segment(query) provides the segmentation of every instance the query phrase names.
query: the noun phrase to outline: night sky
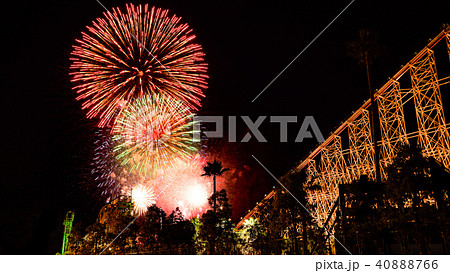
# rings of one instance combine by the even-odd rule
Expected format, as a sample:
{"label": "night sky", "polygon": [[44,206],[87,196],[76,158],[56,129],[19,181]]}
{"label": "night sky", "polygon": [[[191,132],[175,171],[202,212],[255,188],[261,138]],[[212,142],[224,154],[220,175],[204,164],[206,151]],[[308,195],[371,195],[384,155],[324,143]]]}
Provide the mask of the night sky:
{"label": "night sky", "polygon": [[[251,102],[262,90],[350,1],[335,1],[274,1],[269,5],[244,1],[224,1],[219,4],[214,1],[152,1],[147,3],[166,9],[179,16],[190,25],[197,37],[196,42],[202,44],[209,67],[209,85],[200,115],[248,116],[295,115],[302,121],[304,116],[312,115],[325,137],[369,96],[364,71],[346,53],[346,43],[355,39],[360,28],[368,28],[379,33],[381,44],[385,46],[384,55],[375,61],[372,71],[374,89],[378,88],[404,64],[426,45],[428,40],[440,32],[444,23],[450,23],[450,1],[372,1],[356,0],[256,101]],[[68,209],[76,210],[75,219],[83,220],[88,224],[93,222],[101,204],[94,189],[90,188],[84,169],[92,146],[94,122],[86,119],[71,87],[69,75],[69,57],[73,42],[95,18],[102,16],[104,9],[95,0],[57,1],[9,1],[1,16],[2,36],[1,48],[2,136],[2,154],[0,224],[0,254],[53,254],[59,251],[62,241],[62,221]],[[239,219],[277,183],[251,158],[252,153],[277,176],[282,176],[318,144],[315,140],[306,140],[302,143],[293,143],[301,124],[289,126],[288,143],[279,143],[279,125],[266,122],[260,127],[269,142],[258,143],[252,139],[249,143],[221,144],[220,148],[249,172],[242,181],[237,181],[231,199],[235,209],[233,217]],[[102,1],[107,8],[117,7],[124,8],[127,1]],[[238,127],[238,140],[246,134],[245,127],[241,123]],[[133,0],[135,4],[147,2]]]}

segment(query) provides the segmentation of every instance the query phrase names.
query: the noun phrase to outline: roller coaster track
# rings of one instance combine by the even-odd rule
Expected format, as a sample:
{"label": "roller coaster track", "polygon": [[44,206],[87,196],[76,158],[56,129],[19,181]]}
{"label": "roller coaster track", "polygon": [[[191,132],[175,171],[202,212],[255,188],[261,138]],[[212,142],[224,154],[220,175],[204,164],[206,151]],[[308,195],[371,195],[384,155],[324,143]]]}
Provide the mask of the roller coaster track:
{"label": "roller coaster track", "polygon": [[[392,161],[400,145],[415,141],[422,150],[425,156],[434,158],[444,166],[450,170],[450,138],[448,130],[450,124],[445,123],[444,109],[441,96],[441,86],[450,83],[450,76],[439,78],[437,73],[434,48],[445,40],[447,53],[450,58],[450,29],[448,25],[390,79],[379,89],[375,93],[374,99],[378,107],[378,125],[381,137],[377,144],[380,150],[380,165],[382,181],[386,179],[385,169]],[[310,152],[308,156],[292,169],[291,172],[306,171],[306,181],[303,185],[307,192],[308,203],[315,209],[313,213],[318,222],[319,226],[334,222],[335,213],[332,209],[338,196],[338,186],[358,179],[363,174],[373,179],[375,175],[374,160],[374,155],[369,118],[369,109],[372,101],[367,100],[331,133],[329,137]],[[246,220],[252,217],[259,217],[258,213],[261,207],[277,193],[274,189],[260,202],[236,225],[237,229],[241,228]],[[416,119],[416,125],[406,127],[404,105],[413,103]],[[405,84],[408,88],[400,88],[400,83]],[[343,136],[347,148],[343,149]]]}

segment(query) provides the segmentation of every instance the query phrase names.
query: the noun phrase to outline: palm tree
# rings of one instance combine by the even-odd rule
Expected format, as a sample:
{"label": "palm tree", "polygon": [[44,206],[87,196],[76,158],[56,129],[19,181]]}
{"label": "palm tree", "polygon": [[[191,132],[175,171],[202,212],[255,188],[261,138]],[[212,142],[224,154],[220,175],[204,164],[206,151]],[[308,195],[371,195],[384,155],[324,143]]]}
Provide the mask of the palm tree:
{"label": "palm tree", "polygon": [[377,182],[381,181],[379,161],[379,152],[376,144],[377,142],[377,136],[375,126],[375,117],[378,112],[374,98],[374,93],[371,87],[370,66],[375,58],[382,54],[383,49],[378,43],[378,35],[377,35],[366,29],[359,30],[359,35],[357,39],[347,44],[348,55],[352,57],[357,60],[359,65],[365,66],[371,103],[370,112],[371,133],[374,151],[374,160],[376,180]]}
{"label": "palm tree", "polygon": [[216,223],[217,219],[216,214],[216,201],[217,197],[216,186],[216,176],[220,176],[225,172],[229,170],[228,168],[222,168],[222,163],[214,158],[214,162],[207,162],[207,165],[203,166],[204,174],[201,175],[204,176],[213,176],[213,208],[214,234],[210,246],[210,254],[214,254],[215,252],[215,243],[216,237],[215,239],[216,233],[215,234],[216,227]]}
{"label": "palm tree", "polygon": [[217,198],[216,191],[216,176],[220,176],[225,172],[229,170],[229,168],[221,168],[223,167],[221,162],[215,159],[214,162],[207,162],[207,165],[203,166],[204,174],[201,175],[204,176],[213,176],[213,195],[214,205],[213,207],[214,211],[214,215],[216,215],[216,196]]}

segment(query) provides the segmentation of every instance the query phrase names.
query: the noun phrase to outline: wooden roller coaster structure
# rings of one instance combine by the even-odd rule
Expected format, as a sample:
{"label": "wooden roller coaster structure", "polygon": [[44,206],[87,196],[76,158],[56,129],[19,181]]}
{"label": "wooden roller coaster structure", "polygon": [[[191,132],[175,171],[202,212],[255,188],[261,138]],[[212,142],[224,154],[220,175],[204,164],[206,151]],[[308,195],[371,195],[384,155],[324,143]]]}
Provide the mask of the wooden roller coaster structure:
{"label": "wooden roller coaster structure", "polygon": [[[441,86],[450,83],[450,76],[439,78],[437,73],[434,48],[445,40],[447,53],[450,58],[450,29],[448,25],[418,53],[378,90],[375,91],[374,99],[378,107],[378,124],[381,137],[377,144],[380,150],[380,161],[381,181],[386,179],[385,169],[392,161],[401,145],[415,141],[422,150],[425,156],[434,158],[449,170],[450,168],[450,138],[448,130],[450,124],[446,124],[441,95]],[[360,178],[363,174],[373,179],[375,177],[374,156],[369,110],[371,101],[367,100],[324,141],[317,146],[301,163],[294,167],[291,172],[306,171],[306,181],[303,186],[307,189],[307,198],[318,225],[323,227],[330,228],[336,216],[334,210],[340,184],[347,184]],[[237,224],[236,228],[241,228],[246,220],[252,217],[258,217],[258,210],[277,193],[273,190]],[[416,122],[415,126],[406,127],[404,105],[411,101],[414,103]],[[411,78],[407,79],[406,88],[400,88],[401,78],[403,86],[408,71]],[[348,145],[348,149],[343,149],[342,136]],[[310,187],[315,185],[319,187]]]}

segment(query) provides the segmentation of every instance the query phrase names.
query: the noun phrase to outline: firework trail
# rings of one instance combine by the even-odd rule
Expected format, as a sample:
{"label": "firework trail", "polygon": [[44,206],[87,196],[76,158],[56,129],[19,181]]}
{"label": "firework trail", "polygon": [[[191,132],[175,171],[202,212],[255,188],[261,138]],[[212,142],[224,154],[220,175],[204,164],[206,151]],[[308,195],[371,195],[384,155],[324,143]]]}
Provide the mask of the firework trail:
{"label": "firework trail", "polygon": [[135,99],[145,95],[160,94],[182,101],[192,110],[200,108],[200,99],[204,97],[203,90],[207,88],[207,67],[201,45],[193,43],[195,37],[187,24],[180,23],[181,18],[174,15],[170,17],[167,10],[140,5],[136,6],[129,4],[123,13],[118,7],[104,14],[104,18],[99,18],[87,27],[87,31],[82,33],[82,38],[76,40],[71,56],[71,74],[74,85],[73,89],[78,93],[77,99],[82,101],[82,108],[87,110],[87,118],[99,118],[99,126],[103,127],[112,123],[118,111]]}
{"label": "firework trail", "polygon": [[114,150],[117,154],[116,158],[122,162],[122,165],[126,165],[130,166],[130,171],[136,171],[141,175],[154,177],[159,174],[163,173],[166,169],[177,166],[177,163],[190,160],[192,154],[197,152],[196,143],[194,143],[193,116],[185,105],[178,101],[170,99],[162,95],[148,95],[134,101],[120,113],[112,129],[113,139],[118,143]]}

